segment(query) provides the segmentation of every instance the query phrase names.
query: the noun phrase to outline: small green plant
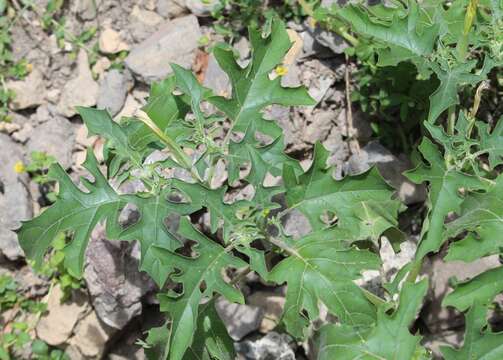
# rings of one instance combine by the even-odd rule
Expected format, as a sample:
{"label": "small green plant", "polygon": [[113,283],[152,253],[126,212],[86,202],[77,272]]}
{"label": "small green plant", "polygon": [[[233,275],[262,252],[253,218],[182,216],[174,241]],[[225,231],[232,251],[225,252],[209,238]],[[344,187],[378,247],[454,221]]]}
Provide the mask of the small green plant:
{"label": "small green plant", "polygon": [[[104,175],[91,149],[84,164],[93,179],[81,178],[81,189],[74,184],[60,165],[52,165],[48,175],[60,184],[57,202],[34,219],[23,223],[17,235],[27,257],[39,268],[58,233],[72,233],[72,238],[63,248],[65,269],[76,278],[82,277],[85,251],[92,229],[104,220],[108,239],[139,242],[141,250],[140,269],[148,273],[159,287],[158,301],[167,319],[163,326],[151,329],[143,343],[148,358],[178,360],[199,358],[234,359],[233,343],[214,308],[214,299],[220,295],[235,303],[244,303],[238,280],[251,270],[269,284],[288,285],[282,322],[285,330],[299,341],[316,333],[319,337],[319,359],[429,359],[432,355],[420,344],[421,336],[410,332],[428,288],[428,279],[417,280],[425,256],[449,245],[448,260],[470,261],[500,252],[503,210],[498,194],[502,194],[503,177],[495,170],[503,161],[503,120],[493,126],[476,118],[482,91],[473,91],[471,108],[457,108],[460,89],[466,85],[480,87],[488,72],[503,61],[493,34],[501,24],[501,8],[497,2],[475,6],[460,0],[446,8],[411,1],[391,8],[350,5],[336,9],[338,31],[354,42],[372,38],[378,57],[377,66],[395,66],[404,60],[413,63],[421,76],[437,74],[438,86],[430,95],[424,135],[418,148],[424,160],[405,175],[413,182],[429,184],[428,208],[415,258],[400,270],[392,283],[384,284],[382,297],[355,284],[364,270],[380,270],[380,235],[398,233],[398,215],[404,208],[376,169],[335,181],[332,168],[327,166],[328,152],[319,142],[314,146],[312,164],[307,170],[285,153],[282,130],[274,121],[263,119],[262,110],[271,104],[305,106],[315,104],[304,88],[281,88],[281,63],[291,44],[283,23],[272,19],[269,31],[250,30],[252,57],[243,69],[228,46],[215,46],[213,54],[233,85],[231,97],[218,96],[200,84],[191,72],[173,64],[174,75],[152,85],[148,103],[143,108],[144,114],[115,123],[105,110],[78,108],[90,134],[102,136],[106,141],[104,156],[107,167]],[[503,266],[486,272],[458,285],[444,299],[444,304],[467,312],[466,338],[462,349],[442,348],[445,359],[501,357],[503,334],[486,329],[485,314],[495,295],[503,290]],[[296,239],[286,234],[283,221],[295,210],[309,221],[310,233]],[[140,193],[119,193],[116,186],[128,180],[141,180],[146,190]],[[129,203],[141,213],[138,221],[125,225],[119,221],[120,213]],[[337,320],[318,329],[312,324],[320,315],[320,302]],[[230,193],[249,185],[254,193],[245,200],[230,201]],[[222,186],[214,177],[217,163],[225,163],[227,177]],[[481,70],[474,72],[480,62],[468,58],[478,51],[486,51]],[[152,163],[144,160],[157,149],[166,157]],[[198,223],[204,212],[209,220],[203,229]],[[266,178],[282,178],[276,185],[266,185]],[[171,228],[165,224],[168,216],[177,220]],[[468,34],[459,23],[478,30]],[[455,214],[456,220],[446,223],[447,216]]]}
{"label": "small green plant", "polygon": [[6,84],[6,79],[23,79],[30,71],[31,65],[24,59],[17,61],[13,58],[11,43],[12,41],[10,32],[13,25],[18,19],[20,13],[15,13],[13,9],[7,1],[0,5],[0,88],[0,121],[11,121],[8,112],[8,103],[15,97],[15,93],[11,90],[7,89]]}
{"label": "small green plant", "polygon": [[60,349],[51,349],[45,342],[40,340],[41,339],[37,339],[32,342],[31,346],[31,350],[33,359],[40,360],[70,360],[70,357]]}
{"label": "small green plant", "polygon": [[[26,298],[20,291],[16,282],[10,275],[0,275],[0,315],[7,314],[7,310],[11,310],[11,313],[0,321],[8,321],[5,323],[1,323],[2,327],[0,330],[0,360],[9,360],[14,359],[13,354],[27,346],[31,343],[32,349],[40,348],[42,342],[48,350],[48,345],[37,339],[33,339],[31,334],[36,324],[32,319],[38,319],[41,314],[46,310],[46,304],[42,302]],[[38,359],[53,359],[48,357],[34,357]],[[55,350],[54,355],[59,354],[60,350]],[[63,359],[63,357],[55,357],[54,359]],[[30,315],[33,315],[31,322]]]}
{"label": "small green plant", "polygon": [[64,266],[65,254],[63,250],[67,244],[67,236],[63,233],[59,233],[53,240],[51,244],[52,248],[45,261],[38,271],[40,275],[50,278],[53,284],[58,284],[63,294],[61,301],[65,301],[71,297],[72,291],[83,287],[83,280],[72,275],[68,272],[66,267]]}
{"label": "small green plant", "polygon": [[202,3],[214,4],[212,12],[212,16],[214,20],[213,27],[216,32],[229,40],[236,38],[239,34],[249,28],[256,28],[265,23],[270,23],[273,17],[277,16],[284,20],[295,20],[299,23],[304,14],[296,0],[289,0],[272,2],[257,0],[219,0],[209,1],[209,0]]}
{"label": "small green plant", "polygon": [[13,307],[17,302],[18,298],[16,290],[17,286],[14,280],[10,276],[4,275],[0,275],[0,312],[2,312]]}

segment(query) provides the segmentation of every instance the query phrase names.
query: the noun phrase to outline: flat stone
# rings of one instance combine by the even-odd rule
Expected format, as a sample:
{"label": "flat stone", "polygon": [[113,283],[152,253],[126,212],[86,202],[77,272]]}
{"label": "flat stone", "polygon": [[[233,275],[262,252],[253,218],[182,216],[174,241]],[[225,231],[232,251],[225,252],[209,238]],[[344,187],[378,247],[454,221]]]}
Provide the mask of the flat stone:
{"label": "flat stone", "polygon": [[75,330],[74,336],[70,339],[67,351],[71,359],[101,359],[104,353],[108,341],[116,331],[100,321],[95,311],[91,311],[88,315],[79,322]]}
{"label": "flat stone", "polygon": [[330,49],[334,54],[343,54],[345,50],[349,47],[348,43],[340,36],[334,32],[328,31],[319,26],[317,26],[314,31],[314,37],[317,42],[323,46]]}
{"label": "flat stone", "polygon": [[247,303],[252,306],[256,306],[261,308],[264,310],[264,314],[259,330],[263,333],[267,333],[271,331],[279,324],[283,311],[286,299],[285,300],[285,296],[276,293],[264,291],[258,291],[251,294],[247,299]]}
{"label": "flat stone", "polygon": [[34,69],[25,79],[17,81],[7,81],[6,86],[9,90],[13,91],[15,95],[14,99],[8,105],[14,110],[18,110],[32,108],[42,104],[45,98],[46,92],[45,84],[42,73],[38,69]]}
{"label": "flat stone", "polygon": [[291,344],[293,345],[293,340],[288,335],[271,332],[265,336],[255,341],[246,341],[236,344],[236,349],[238,353],[248,360],[269,360],[273,359],[284,360],[294,360],[296,359],[294,350],[292,349]]}
{"label": "flat stone", "polygon": [[129,24],[128,28],[133,38],[138,42],[142,41],[155,32],[160,24],[164,21],[163,17],[152,11],[144,9],[136,4],[132,10],[129,16]]}
{"label": "flat stone", "polygon": [[231,91],[231,85],[229,79],[227,75],[220,67],[216,60],[215,56],[211,53],[208,60],[208,65],[205,74],[203,85],[212,89],[217,95],[224,96],[229,96]]}
{"label": "flat stone", "polygon": [[239,340],[248,334],[259,329],[263,318],[264,310],[259,307],[239,304],[229,302],[223,298],[219,298],[216,302],[215,307],[220,317],[225,325],[230,336],[235,340]]}
{"label": "flat stone", "polygon": [[28,184],[28,178],[27,174],[17,174],[14,170],[14,165],[19,161],[25,162],[21,146],[13,141],[6,134],[0,134],[0,252],[10,260],[17,260],[25,255],[18,243],[17,236],[13,230],[20,226],[20,220],[26,220],[31,218],[33,214],[28,191],[24,184]]}
{"label": "flat stone", "polygon": [[157,0],[156,7],[158,13],[162,16],[166,18],[174,18],[178,17],[186,12],[185,4],[184,0]]}
{"label": "flat stone", "polygon": [[83,20],[92,20],[96,17],[98,8],[102,1],[103,0],[76,0],[72,2],[72,10]]}
{"label": "flat stone", "polygon": [[97,136],[93,135],[94,136],[89,136],[88,130],[86,126],[82,124],[77,127],[76,134],[76,140],[77,146],[78,144],[80,148],[85,149],[93,145],[97,139]]}
{"label": "flat stone", "polygon": [[76,111],[76,106],[88,106],[88,107],[96,105],[99,90],[99,86],[93,78],[92,73],[89,67],[88,57],[85,50],[81,49],[78,56],[78,76],[67,82],[62,91],[62,95],[58,104],[58,111],[63,115],[67,117],[71,117],[78,113]]}
{"label": "flat stone", "polygon": [[306,126],[303,132],[303,141],[313,144],[319,141],[325,140],[329,136],[331,128],[335,126],[334,121],[335,119],[333,111],[320,111],[313,114],[310,124]]}
{"label": "flat stone", "polygon": [[127,94],[127,96],[124,104],[121,110],[115,117],[115,119],[120,119],[123,117],[130,117],[134,115],[138,112],[139,112],[142,104],[136,100],[134,96],[131,94]]}
{"label": "flat stone", "polygon": [[75,142],[74,126],[70,121],[63,117],[59,116],[54,116],[49,121],[45,122],[34,128],[30,137],[26,145],[28,152],[37,151],[41,151],[46,153],[55,157],[60,164],[66,169],[70,167],[72,163],[72,153]]}
{"label": "flat stone", "polygon": [[106,28],[100,35],[99,40],[99,48],[102,53],[109,54],[115,54],[119,52],[129,50],[129,45],[123,41],[120,34],[116,31],[110,28]]}
{"label": "flat stone", "polygon": [[137,76],[147,82],[150,82],[163,79],[172,72],[169,63],[176,63],[186,68],[190,68],[195,58],[195,51],[198,47],[198,40],[202,36],[196,16],[190,15],[166,22],[161,25],[158,31],[141,43],[132,49],[125,61],[127,67]]}
{"label": "flat stone", "polygon": [[132,80],[130,73],[126,70],[122,72],[116,69],[113,69],[106,73],[103,80],[101,81],[100,86],[97,103],[97,108],[102,109],[106,109],[112,117],[119,113],[125,103],[129,86]]}
{"label": "flat stone", "polygon": [[[139,244],[107,240],[103,226],[98,226],[93,232],[87,249],[84,275],[95,310],[102,321],[109,326],[120,330],[134,317],[142,313],[141,298],[155,287],[147,274],[138,270],[139,262]],[[135,211],[131,216],[137,216]]]}
{"label": "flat stone", "polygon": [[210,16],[212,11],[212,10],[216,9],[214,8],[219,5],[219,1],[217,0],[209,0],[202,2],[204,1],[198,0],[185,0],[185,7],[188,8],[191,13],[197,16],[202,17]]}
{"label": "flat stone", "polygon": [[50,293],[47,303],[47,312],[40,320],[36,328],[37,337],[49,344],[53,346],[57,346],[66,342],[70,337],[77,322],[88,310],[87,296],[82,291],[73,292],[71,299],[62,303],[61,300],[63,293],[59,285],[55,285]]}

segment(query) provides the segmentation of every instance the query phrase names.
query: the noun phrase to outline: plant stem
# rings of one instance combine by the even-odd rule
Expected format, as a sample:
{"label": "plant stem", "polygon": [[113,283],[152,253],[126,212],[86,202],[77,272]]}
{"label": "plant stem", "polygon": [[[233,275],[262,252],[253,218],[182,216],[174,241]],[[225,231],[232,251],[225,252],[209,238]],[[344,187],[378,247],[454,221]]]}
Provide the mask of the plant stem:
{"label": "plant stem", "polygon": [[201,182],[202,181],[197,171],[193,168],[191,159],[187,156],[181,147],[172,139],[166,134],[149,118],[145,116],[139,115],[138,118],[141,121],[153,131],[159,138],[166,145],[177,161],[182,167],[191,172],[195,179]]}
{"label": "plant stem", "polygon": [[410,271],[406,279],[406,281],[414,284],[421,270],[423,262],[423,259],[415,259],[413,263]]}
{"label": "plant stem", "polygon": [[364,295],[371,303],[377,307],[379,307],[385,304],[387,302],[386,301],[378,296],[367,290],[361,287],[360,288]]}
{"label": "plant stem", "polygon": [[470,0],[466,10],[464,21],[464,26],[463,33],[459,40],[456,48],[458,52],[459,60],[463,61],[466,59],[468,47],[468,37],[473,24],[474,19],[476,15],[479,0]]}
{"label": "plant stem", "polygon": [[[353,36],[347,32],[346,28],[342,26],[336,26],[331,29],[333,31],[342,37],[349,43],[354,47],[358,46],[359,42],[358,39]],[[315,13],[310,4],[309,4],[304,0],[298,0],[299,4],[307,15],[313,18],[315,18]],[[337,14],[334,15],[337,16]]]}
{"label": "plant stem", "polygon": [[450,136],[454,135],[455,125],[455,112],[456,108],[455,105],[448,107],[447,127],[447,134]]}

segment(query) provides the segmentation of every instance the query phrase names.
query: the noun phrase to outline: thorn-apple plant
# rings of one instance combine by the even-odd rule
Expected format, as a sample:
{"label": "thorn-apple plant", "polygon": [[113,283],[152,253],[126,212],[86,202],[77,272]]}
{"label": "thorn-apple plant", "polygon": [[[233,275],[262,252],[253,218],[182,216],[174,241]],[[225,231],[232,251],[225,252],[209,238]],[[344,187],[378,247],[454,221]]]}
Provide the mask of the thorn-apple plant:
{"label": "thorn-apple plant", "polygon": [[[456,105],[460,84],[475,84],[484,79],[491,67],[501,65],[501,48],[489,29],[501,30],[501,10],[497,1],[482,1],[474,19],[464,1],[454,1],[447,10],[412,1],[393,8],[382,8],[372,12],[358,4],[336,9],[337,19],[350,27],[361,40],[373,38],[381,64],[391,66],[401,61],[413,61],[423,74],[436,74],[441,84],[430,100],[430,112],[425,126],[430,136],[424,136],[419,148],[425,162],[406,174],[415,183],[429,183],[428,211],[415,259],[399,271],[392,284],[385,284],[384,299],[355,284],[364,270],[380,270],[379,237],[398,226],[397,217],[403,206],[376,169],[335,181],[332,168],[327,166],[328,152],[319,142],[314,147],[312,164],[305,172],[298,161],[285,154],[282,131],[274,121],[263,118],[262,112],[268,105],[307,106],[315,104],[304,88],[283,88],[276,70],[291,45],[284,23],[274,19],[268,36],[250,29],[252,56],[246,67],[238,64],[230,47],[222,45],[214,47],[214,56],[231,81],[232,95],[223,98],[200,84],[191,72],[173,64],[173,76],[152,85],[149,101],[139,116],[114,122],[106,111],[88,108],[78,109],[90,133],[104,137],[106,168],[101,168],[90,148],[84,165],[93,179],[82,178],[79,188],[58,164],[51,168],[49,175],[60,184],[57,202],[34,219],[23,223],[18,238],[28,258],[40,266],[54,237],[62,231],[74,235],[65,249],[65,264],[72,275],[82,276],[85,252],[91,233],[98,223],[105,222],[108,239],[139,242],[141,249],[141,270],[147,272],[158,285],[160,310],[166,313],[166,324],[150,331],[145,341],[147,355],[153,359],[235,359],[233,344],[214,307],[217,295],[231,302],[244,303],[238,280],[251,270],[269,284],[286,285],[286,301],[282,318],[285,330],[298,340],[319,333],[318,359],[427,359],[431,355],[420,343],[422,337],[410,332],[428,288],[428,279],[416,280],[424,257],[455,237],[462,240],[451,242],[447,260],[469,261],[500,252],[503,226],[503,202],[499,201],[503,180],[495,168],[503,162],[502,121],[493,128],[475,117],[477,112],[449,111],[447,131],[442,127],[441,114]],[[464,348],[442,350],[446,359],[471,358],[495,359],[503,354],[503,335],[484,330],[487,306],[503,288],[499,267],[461,284],[444,299],[444,304],[463,311],[469,308]],[[297,239],[286,234],[283,221],[294,211],[308,219],[310,233]],[[478,62],[466,59],[476,45],[490,50],[480,72],[472,73]],[[127,205],[134,206],[140,214],[138,221],[124,226],[118,217]],[[121,193],[119,185],[128,180],[141,180],[145,190],[137,193]],[[312,324],[319,316],[322,303],[336,321],[318,329]],[[254,189],[245,200],[232,200],[231,192],[246,186]],[[228,177],[216,180],[216,167],[223,162]],[[463,21],[485,33],[464,34]],[[456,46],[454,39],[465,36],[466,45]],[[178,219],[175,226],[166,226],[167,217]],[[448,214],[455,214],[456,220],[446,223]],[[163,157],[149,155],[159,150]]]}

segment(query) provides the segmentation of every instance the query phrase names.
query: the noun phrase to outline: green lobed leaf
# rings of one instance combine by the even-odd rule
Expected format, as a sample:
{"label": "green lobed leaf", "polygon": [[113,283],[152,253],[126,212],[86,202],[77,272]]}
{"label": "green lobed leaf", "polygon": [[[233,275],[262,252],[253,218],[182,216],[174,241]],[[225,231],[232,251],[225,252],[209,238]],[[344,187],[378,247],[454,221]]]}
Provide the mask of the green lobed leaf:
{"label": "green lobed leaf", "polygon": [[212,300],[200,306],[198,317],[196,334],[194,336],[194,341],[183,358],[185,360],[199,359],[204,360],[209,360],[213,359],[222,360],[235,360],[234,342],[227,332],[226,328],[215,309],[215,301]]}
{"label": "green lobed leaf", "polygon": [[169,268],[169,279],[174,282],[182,284],[183,290],[179,293],[172,292],[158,294],[161,311],[169,313],[171,320],[171,332],[169,344],[169,360],[176,360],[182,359],[186,351],[192,343],[197,326],[199,304],[201,300],[209,298],[215,293],[223,294],[230,302],[244,303],[243,295],[236,288],[224,281],[221,273],[228,267],[237,268],[246,267],[246,263],[230,253],[232,247],[225,248],[206,237],[195,229],[187,218],[181,217],[177,233],[184,238],[189,239],[197,243],[193,248],[197,253],[196,257],[187,257],[166,249],[158,247],[153,247],[152,252],[159,258],[163,265]]}
{"label": "green lobed leaf", "polygon": [[[288,286],[283,318],[289,333],[300,338],[304,336],[304,330],[308,323],[318,317],[318,301],[324,302],[330,313],[336,315],[341,322],[357,327],[371,325],[375,320],[375,308],[367,299],[360,288],[352,281],[359,278],[361,271],[369,269],[378,269],[380,265],[379,258],[373,253],[348,246],[349,234],[345,231],[335,228],[315,232],[299,240],[289,242],[288,257],[275,266],[270,272],[269,280],[279,283],[286,282]],[[304,315],[303,310],[307,311],[308,317]]]}
{"label": "green lobed leaf", "polygon": [[451,347],[442,346],[440,349],[445,360],[471,359],[484,360],[497,360],[503,357],[503,332],[495,333],[491,332],[488,328],[486,317],[487,310],[485,306],[475,302],[471,307],[465,317],[466,321],[465,326],[465,335],[463,345],[460,349],[455,349]]}
{"label": "green lobed leaf", "polygon": [[91,232],[99,222],[106,219],[110,222],[116,221],[119,211],[127,204],[111,187],[99,170],[97,161],[92,150],[88,150],[86,159],[83,165],[94,177],[94,183],[82,177],[81,181],[88,192],[80,191],[58,163],[50,167],[49,177],[59,182],[59,193],[57,202],[43,212],[37,217],[31,220],[23,222],[18,232],[19,242],[27,257],[35,262],[35,266],[41,266],[45,255],[53,240],[62,231],[73,231],[73,239],[64,250],[65,256],[65,265],[73,276],[81,277],[84,263],[84,255]]}
{"label": "green lobed leaf", "polygon": [[342,359],[340,360],[353,359],[372,360],[381,359],[392,360],[413,359],[416,354],[423,352],[419,344],[422,337],[410,334],[409,329],[416,317],[428,288],[428,283],[426,279],[414,284],[406,282],[401,290],[398,307],[391,315],[387,315],[387,306],[383,305],[379,308],[375,327],[360,331],[353,327],[345,325],[325,325],[321,330],[320,346],[318,359],[323,360]]}
{"label": "green lobed leaf", "polygon": [[352,30],[358,33],[381,41],[388,47],[398,47],[406,50],[409,54],[402,52],[406,57],[412,55],[427,55],[432,52],[438,34],[439,28],[437,24],[432,24],[424,25],[425,21],[422,17],[422,11],[419,4],[415,1],[410,1],[408,9],[404,10],[400,8],[385,8],[384,11],[376,16],[370,13],[376,9],[370,9],[362,5],[358,5],[350,4],[337,10],[336,14],[345,20],[350,24]]}
{"label": "green lobed leaf", "polygon": [[475,60],[453,66],[449,65],[446,60],[442,60],[437,63],[431,61],[430,66],[437,76],[440,81],[440,85],[430,97],[430,107],[428,117],[428,122],[434,123],[439,116],[447,109],[452,106],[459,104],[458,92],[461,85],[475,85],[486,78],[488,73],[494,65],[490,58],[486,57],[483,68],[477,73],[471,73],[478,62]]}
{"label": "green lobed leaf", "polygon": [[287,205],[292,208],[296,208],[308,218],[311,225],[315,230],[324,228],[328,225],[321,219],[327,214],[336,216],[338,228],[350,230],[356,239],[364,239],[368,237],[374,239],[387,229],[396,226],[396,218],[400,205],[399,201],[392,199],[393,192],[380,175],[377,169],[373,168],[364,174],[348,177],[338,181],[333,178],[332,173],[333,169],[326,166],[328,151],[319,142],[315,146],[312,165],[305,173],[297,177],[290,167],[285,168],[283,175],[286,191]]}
{"label": "green lobed leaf", "polygon": [[[240,159],[251,160],[249,155],[242,148],[246,143],[254,149],[259,144],[254,135],[259,132],[270,137],[273,142],[282,136],[281,128],[272,121],[264,120],[261,112],[266,106],[277,104],[286,106],[297,105],[314,105],[315,103],[304,87],[288,88],[281,87],[281,76],[270,79],[271,74],[276,66],[280,64],[291,45],[284,23],[278,19],[274,19],[269,37],[264,38],[259,31],[250,30],[250,39],[252,50],[252,57],[244,69],[237,63],[233,53],[228,47],[219,46],[215,47],[213,53],[221,68],[227,73],[232,85],[232,95],[230,99],[220,96],[211,97],[207,100],[228,116],[231,122],[231,132],[244,134],[244,138],[237,142],[230,139],[229,146],[229,175],[231,182],[236,180],[240,164]],[[283,145],[283,141],[279,140],[279,144]]]}
{"label": "green lobed leaf", "polygon": [[476,122],[476,126],[478,130],[480,139],[479,144],[479,150],[483,153],[488,154],[489,165],[492,170],[497,166],[503,163],[503,117],[500,118],[495,127],[492,131],[489,131],[489,125],[485,123],[481,122]]}
{"label": "green lobed leaf", "polygon": [[423,224],[423,232],[421,240],[416,253],[416,259],[422,259],[428,252],[437,251],[445,240],[443,236],[445,218],[449,212],[459,212],[463,199],[460,193],[460,189],[467,191],[482,190],[487,188],[487,183],[483,182],[480,178],[466,174],[451,168],[447,168],[444,158],[441,155],[438,147],[425,137],[418,148],[429,165],[423,164],[419,165],[416,169],[406,172],[405,175],[413,182],[419,184],[427,181],[430,185],[429,196],[429,208],[426,226]]}
{"label": "green lobed leaf", "polygon": [[451,244],[445,260],[461,260],[466,262],[470,262],[485,256],[499,253],[502,246],[501,235],[503,232],[503,200],[501,196],[503,192],[503,176],[499,175],[495,183],[486,193],[477,193],[471,194],[466,198],[461,207],[458,218],[446,225],[446,229],[444,235],[445,239],[452,238],[464,233],[465,231],[469,232],[462,239]]}
{"label": "green lobed leaf", "polygon": [[461,311],[468,309],[472,303],[476,302],[485,305],[490,304],[496,295],[503,291],[503,267],[499,267],[484,272],[465,282],[456,285],[454,291],[450,293],[443,299],[442,304],[444,306],[452,306]]}

